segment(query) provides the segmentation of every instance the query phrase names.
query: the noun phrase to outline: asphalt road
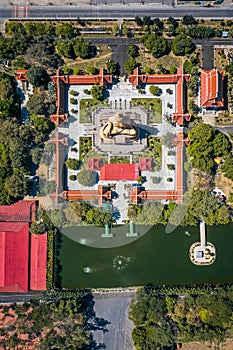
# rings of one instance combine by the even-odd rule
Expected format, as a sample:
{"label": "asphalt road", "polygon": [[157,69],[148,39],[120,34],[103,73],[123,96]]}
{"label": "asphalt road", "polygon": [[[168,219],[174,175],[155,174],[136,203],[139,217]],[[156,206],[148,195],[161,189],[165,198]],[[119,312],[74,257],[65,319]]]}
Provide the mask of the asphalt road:
{"label": "asphalt road", "polygon": [[194,17],[201,18],[229,18],[233,17],[233,8],[199,7],[185,7],[181,6],[175,7],[159,5],[156,4],[143,6],[139,4],[125,5],[106,5],[64,6],[63,7],[57,6],[46,6],[42,7],[38,6],[22,6],[18,7],[4,6],[0,6],[0,20],[11,18],[44,18],[49,19],[72,18],[74,19],[78,17],[83,18],[112,18],[116,19],[123,18],[135,18],[137,15],[141,17],[146,16],[165,18],[169,16],[178,17],[176,18],[182,17],[187,14],[193,15]]}
{"label": "asphalt road", "polygon": [[44,293],[38,292],[30,292],[26,293],[0,293],[0,304],[5,303],[17,303],[22,302],[29,301],[32,299],[47,300],[48,298]]}
{"label": "asphalt road", "polygon": [[94,309],[97,317],[103,319],[104,322],[106,322],[105,331],[99,330],[94,331],[94,338],[97,344],[105,344],[105,350],[133,350],[133,346],[131,334],[132,334],[133,323],[128,319],[128,312],[130,303],[135,294],[134,292],[122,292],[120,293],[110,293],[98,294],[100,293],[94,295],[94,303],[95,301]]}

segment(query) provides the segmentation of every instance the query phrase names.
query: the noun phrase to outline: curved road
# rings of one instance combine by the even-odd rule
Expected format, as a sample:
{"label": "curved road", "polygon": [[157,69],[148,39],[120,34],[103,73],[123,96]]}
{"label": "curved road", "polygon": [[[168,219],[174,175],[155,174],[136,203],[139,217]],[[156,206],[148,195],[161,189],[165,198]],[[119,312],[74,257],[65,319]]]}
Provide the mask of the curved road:
{"label": "curved road", "polygon": [[129,308],[131,300],[135,296],[135,292],[126,292],[116,293],[94,293],[94,299],[95,303],[94,307],[95,313],[97,318],[102,319],[107,323],[105,330],[96,330],[93,335],[96,342],[96,344],[105,344],[105,350],[133,350],[132,335],[133,323],[129,320],[128,315]]}
{"label": "curved road", "polygon": [[187,7],[179,6],[175,7],[159,5],[133,5],[101,5],[73,6],[46,6],[42,7],[36,6],[24,6],[18,7],[4,6],[0,6],[0,20],[11,18],[38,18],[55,19],[68,18],[76,19],[77,17],[84,18],[111,18],[115,19],[122,18],[135,18],[135,16],[141,16],[139,17],[147,16],[164,18],[170,16],[177,17],[182,17],[187,14],[190,14],[197,18],[229,18],[233,17],[233,8],[215,7],[210,8],[204,7]]}

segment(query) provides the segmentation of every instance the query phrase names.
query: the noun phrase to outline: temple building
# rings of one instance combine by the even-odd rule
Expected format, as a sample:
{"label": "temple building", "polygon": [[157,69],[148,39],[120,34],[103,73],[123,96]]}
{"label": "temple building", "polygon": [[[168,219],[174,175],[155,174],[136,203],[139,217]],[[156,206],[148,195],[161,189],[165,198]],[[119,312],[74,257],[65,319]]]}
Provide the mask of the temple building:
{"label": "temple building", "polygon": [[27,292],[30,290],[46,290],[46,275],[47,253],[47,232],[40,235],[34,235],[29,232],[30,222],[35,221],[36,209],[36,201],[21,200],[16,203],[8,206],[0,206],[0,292]]}
{"label": "temple building", "polygon": [[222,72],[217,69],[213,69],[211,70],[201,70],[200,92],[200,105],[205,108],[209,108],[224,107],[223,86],[224,81],[224,77],[223,72]]}

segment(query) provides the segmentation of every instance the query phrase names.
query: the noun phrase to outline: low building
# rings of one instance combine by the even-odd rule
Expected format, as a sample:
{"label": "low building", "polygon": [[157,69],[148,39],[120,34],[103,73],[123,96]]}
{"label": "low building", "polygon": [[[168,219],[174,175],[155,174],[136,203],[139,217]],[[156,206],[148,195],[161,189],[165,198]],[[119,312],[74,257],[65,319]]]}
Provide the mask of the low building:
{"label": "low building", "polygon": [[200,105],[205,108],[217,108],[224,107],[224,98],[223,91],[224,77],[223,72],[222,72],[217,69],[213,69],[211,70],[201,70],[200,92]]}
{"label": "low building", "polygon": [[136,164],[104,164],[100,169],[100,180],[113,180],[117,181],[121,180],[130,181],[136,181],[140,175],[139,166]]}
{"label": "low building", "polygon": [[47,253],[47,233],[40,235],[33,235],[29,232],[30,224],[36,217],[36,201],[21,200],[16,203],[8,206],[0,206],[0,292],[28,292],[28,290],[46,290],[46,275]]}

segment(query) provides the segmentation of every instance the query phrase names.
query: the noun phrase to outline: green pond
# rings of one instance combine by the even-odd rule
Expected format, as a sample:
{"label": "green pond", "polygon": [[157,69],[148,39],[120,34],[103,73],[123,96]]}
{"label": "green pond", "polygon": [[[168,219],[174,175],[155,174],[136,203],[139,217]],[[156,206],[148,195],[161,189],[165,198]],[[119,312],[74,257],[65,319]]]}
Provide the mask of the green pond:
{"label": "green pond", "polygon": [[[80,288],[89,287],[98,288],[140,286],[149,284],[158,285],[185,284],[220,283],[233,282],[233,224],[205,228],[207,232],[207,241],[212,242],[216,248],[216,260],[211,266],[194,266],[189,259],[189,249],[191,244],[199,240],[199,227],[178,227],[171,233],[165,233],[165,226],[158,225],[146,230],[145,227],[136,226],[137,233],[146,232],[136,239],[129,238],[125,239],[120,240],[113,243],[114,239],[108,238],[101,238],[94,243],[79,244],[85,242],[80,237],[89,237],[86,241],[92,236],[101,237],[99,229],[92,227],[83,227],[67,228],[62,230],[62,242],[59,257],[62,268],[62,287],[67,288]],[[126,228],[119,228],[119,237],[117,237],[118,233],[114,234],[116,240],[124,235]],[[98,248],[102,244],[107,248]],[[94,245],[92,247],[85,244]]]}

